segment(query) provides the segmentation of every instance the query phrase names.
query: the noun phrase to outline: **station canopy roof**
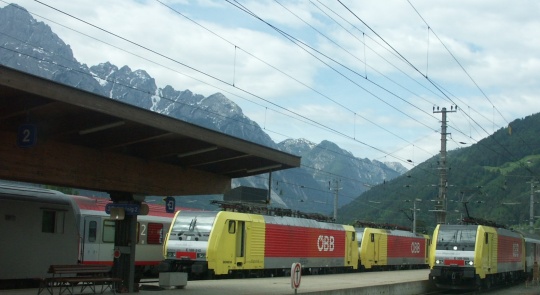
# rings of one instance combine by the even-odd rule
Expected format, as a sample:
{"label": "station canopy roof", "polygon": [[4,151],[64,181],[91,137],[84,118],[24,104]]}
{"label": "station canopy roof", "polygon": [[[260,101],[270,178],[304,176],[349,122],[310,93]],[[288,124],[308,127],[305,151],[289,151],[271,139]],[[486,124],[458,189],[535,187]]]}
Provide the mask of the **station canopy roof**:
{"label": "station canopy roof", "polygon": [[183,121],[88,92],[5,67],[0,66],[0,131],[16,132],[17,128],[26,122],[35,123],[39,132],[37,141],[53,141],[75,145],[92,149],[116,153],[151,161],[199,170],[232,178],[242,177],[300,166],[299,157]]}

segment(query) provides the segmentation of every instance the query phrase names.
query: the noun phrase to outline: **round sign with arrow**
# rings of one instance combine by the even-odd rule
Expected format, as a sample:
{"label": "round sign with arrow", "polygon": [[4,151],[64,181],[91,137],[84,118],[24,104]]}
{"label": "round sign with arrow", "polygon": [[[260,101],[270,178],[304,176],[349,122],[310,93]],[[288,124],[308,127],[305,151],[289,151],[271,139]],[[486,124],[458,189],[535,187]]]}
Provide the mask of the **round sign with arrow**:
{"label": "round sign with arrow", "polygon": [[301,264],[299,263],[293,263],[291,269],[291,287],[296,290],[297,289],[299,288],[301,281]]}

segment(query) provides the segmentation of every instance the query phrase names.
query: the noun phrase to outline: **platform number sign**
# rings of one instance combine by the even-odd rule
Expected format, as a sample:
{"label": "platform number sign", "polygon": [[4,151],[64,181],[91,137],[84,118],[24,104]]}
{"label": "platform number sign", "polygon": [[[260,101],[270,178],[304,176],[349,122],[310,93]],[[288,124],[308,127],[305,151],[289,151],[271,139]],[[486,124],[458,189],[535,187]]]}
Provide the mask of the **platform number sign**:
{"label": "platform number sign", "polygon": [[301,278],[301,264],[299,263],[293,263],[291,267],[291,286],[295,291],[296,294],[296,288],[297,290],[300,286]]}
{"label": "platform number sign", "polygon": [[35,125],[33,124],[23,124],[19,126],[17,136],[17,145],[20,147],[26,148],[31,147],[35,145],[37,140],[37,129]]}
{"label": "platform number sign", "polygon": [[165,200],[166,213],[174,213],[175,211],[175,199],[172,197],[167,197]]}

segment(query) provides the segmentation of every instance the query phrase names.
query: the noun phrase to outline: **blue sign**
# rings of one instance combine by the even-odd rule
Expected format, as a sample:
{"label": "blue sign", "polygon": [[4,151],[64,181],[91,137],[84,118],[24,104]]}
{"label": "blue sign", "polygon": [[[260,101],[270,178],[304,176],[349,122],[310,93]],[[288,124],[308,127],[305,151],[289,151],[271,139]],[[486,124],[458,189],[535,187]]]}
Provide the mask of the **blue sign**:
{"label": "blue sign", "polygon": [[140,206],[137,204],[132,204],[114,203],[107,203],[105,207],[105,211],[107,214],[111,214],[110,213],[111,208],[123,208],[126,215],[139,215],[140,213]]}
{"label": "blue sign", "polygon": [[166,212],[169,213],[174,213],[175,211],[175,199],[172,197],[166,197],[165,202]]}
{"label": "blue sign", "polygon": [[37,129],[35,125],[33,124],[23,124],[19,126],[17,136],[17,145],[24,148],[31,147],[35,145],[37,140]]}

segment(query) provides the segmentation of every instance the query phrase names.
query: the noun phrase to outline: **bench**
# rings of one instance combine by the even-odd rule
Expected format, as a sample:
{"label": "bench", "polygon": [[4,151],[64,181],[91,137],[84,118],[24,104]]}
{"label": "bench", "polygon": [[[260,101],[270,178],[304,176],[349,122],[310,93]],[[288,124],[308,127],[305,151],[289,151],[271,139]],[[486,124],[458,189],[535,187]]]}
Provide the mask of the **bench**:
{"label": "bench", "polygon": [[41,279],[38,295],[42,292],[46,290],[49,294],[53,295],[53,288],[58,287],[60,295],[65,293],[74,294],[74,290],[76,286],[80,286],[80,294],[87,288],[96,294],[96,286],[101,286],[100,293],[104,293],[107,289],[111,290],[113,294],[115,294],[116,284],[122,282],[122,279],[110,277],[111,266],[105,265],[89,265],[78,264],[74,265],[51,265],[48,270],[48,274],[53,276]]}

